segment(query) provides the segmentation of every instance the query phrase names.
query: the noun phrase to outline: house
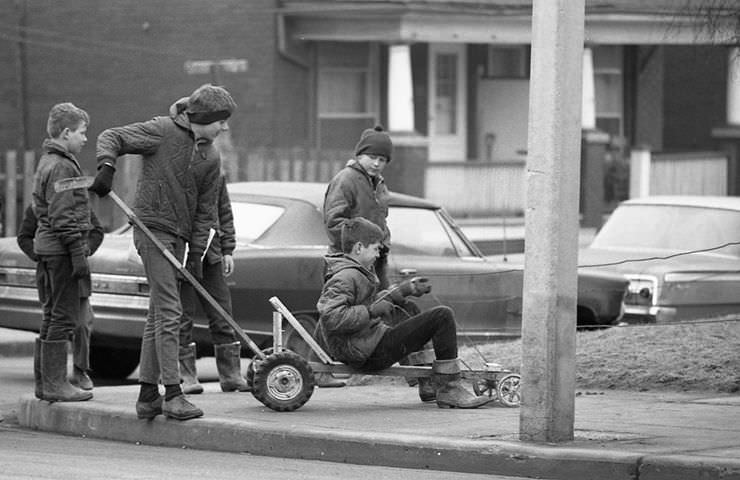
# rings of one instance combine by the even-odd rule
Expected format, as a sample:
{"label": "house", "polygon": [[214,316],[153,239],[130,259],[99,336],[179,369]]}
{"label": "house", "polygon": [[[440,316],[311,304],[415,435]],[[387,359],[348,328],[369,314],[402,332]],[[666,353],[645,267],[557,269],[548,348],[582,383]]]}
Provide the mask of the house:
{"label": "house", "polygon": [[[45,117],[52,103],[70,100],[91,112],[89,136],[92,140],[103,128],[165,113],[170,103],[206,81],[227,85],[241,107],[232,120],[228,146],[241,163],[255,147],[351,150],[361,130],[380,122],[391,131],[397,151],[386,175],[392,188],[440,201],[457,215],[522,211],[524,190],[523,172],[527,151],[527,126],[532,0],[214,0],[206,3],[193,0],[78,0],[74,2],[50,2],[39,0],[5,0],[0,16],[0,80],[0,146],[38,148],[44,135]],[[720,2],[655,0],[587,0],[583,72],[572,72],[584,80],[583,194],[604,198],[602,176],[611,175],[606,196],[625,195],[611,188],[632,147],[648,145],[654,151],[705,151],[736,144],[734,125],[740,124],[740,53],[732,45],[738,34],[738,11],[712,10],[709,21],[702,5],[725,5]],[[83,166],[94,169],[93,149],[88,147],[82,156]],[[732,167],[727,193],[739,193]],[[243,168],[232,175],[243,180]]]}

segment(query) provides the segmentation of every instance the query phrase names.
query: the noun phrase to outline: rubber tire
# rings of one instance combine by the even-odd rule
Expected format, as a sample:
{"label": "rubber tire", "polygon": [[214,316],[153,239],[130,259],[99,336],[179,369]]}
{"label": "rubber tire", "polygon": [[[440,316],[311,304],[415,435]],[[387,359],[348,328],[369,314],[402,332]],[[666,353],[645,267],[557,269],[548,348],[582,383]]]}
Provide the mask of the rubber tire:
{"label": "rubber tire", "polygon": [[521,402],[520,384],[521,378],[519,374],[508,374],[500,379],[497,384],[496,389],[498,400],[503,406],[514,408],[520,406]]}
{"label": "rubber tire", "polygon": [[285,350],[281,352],[270,354],[263,360],[258,362],[255,369],[252,392],[254,397],[270,409],[280,412],[294,411],[304,405],[311,397],[315,387],[314,374],[308,362],[299,355],[291,351]]}
{"label": "rubber tire", "polygon": [[94,378],[114,379],[119,380],[128,378],[136,369],[139,364],[140,358],[140,350],[114,347],[104,347],[91,345],[89,354],[91,373]]}

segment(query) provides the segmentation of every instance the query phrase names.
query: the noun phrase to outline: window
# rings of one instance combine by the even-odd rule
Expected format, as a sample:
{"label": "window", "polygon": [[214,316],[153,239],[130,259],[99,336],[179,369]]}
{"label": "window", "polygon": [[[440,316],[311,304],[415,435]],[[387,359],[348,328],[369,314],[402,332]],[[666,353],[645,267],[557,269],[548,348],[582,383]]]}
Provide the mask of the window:
{"label": "window", "polygon": [[377,77],[378,47],[367,43],[352,43],[323,42],[318,44],[318,86],[317,110],[318,116],[317,141],[319,148],[331,148],[344,149],[352,147],[351,143],[363,129],[372,127],[378,120]]}
{"label": "window", "polygon": [[622,48],[618,46],[595,46],[593,50],[594,74],[594,89],[596,104],[596,124],[597,128],[615,137],[623,137],[623,82],[622,77],[623,73]]}
{"label": "window", "polygon": [[232,207],[235,232],[237,237],[240,242],[249,243],[260,237],[269,228],[278,220],[285,210],[283,207],[270,205],[240,202],[232,202]]}
{"label": "window", "polygon": [[485,70],[485,77],[490,78],[528,78],[530,69],[530,50],[528,46],[488,46]]}

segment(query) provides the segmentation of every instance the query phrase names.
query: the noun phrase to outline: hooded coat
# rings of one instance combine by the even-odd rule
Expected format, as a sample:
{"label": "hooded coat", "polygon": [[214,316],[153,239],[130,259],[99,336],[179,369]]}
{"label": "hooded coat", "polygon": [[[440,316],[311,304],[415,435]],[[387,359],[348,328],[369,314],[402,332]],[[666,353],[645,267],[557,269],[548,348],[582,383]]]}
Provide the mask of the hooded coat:
{"label": "hooded coat", "polygon": [[362,217],[379,226],[384,233],[382,242],[385,247],[390,247],[390,233],[387,224],[389,193],[382,176],[371,177],[355,159],[350,159],[342,170],[338,172],[330,182],[326,190],[323,209],[324,223],[329,239],[329,253],[337,253],[342,251],[341,240],[342,225],[345,220],[356,217]]}
{"label": "hooded coat", "polygon": [[379,281],[375,273],[369,270],[353,259],[343,254],[326,255],[327,270],[326,279],[317,307],[320,316],[316,331],[317,339],[333,358],[359,369],[375,349],[383,336],[390,327],[378,317],[371,318],[368,308],[373,301],[377,292]]}
{"label": "hooded coat", "polygon": [[151,120],[108,129],[98,136],[96,153],[98,166],[108,163],[115,167],[116,159],[121,155],[132,154],[143,155],[143,167],[138,183],[133,211],[147,227],[175,235],[187,241],[191,252],[202,254],[205,249],[210,229],[217,224],[216,209],[218,198],[220,167],[220,156],[212,141],[195,140],[183,103],[179,101],[170,108],[170,116],[159,116]]}

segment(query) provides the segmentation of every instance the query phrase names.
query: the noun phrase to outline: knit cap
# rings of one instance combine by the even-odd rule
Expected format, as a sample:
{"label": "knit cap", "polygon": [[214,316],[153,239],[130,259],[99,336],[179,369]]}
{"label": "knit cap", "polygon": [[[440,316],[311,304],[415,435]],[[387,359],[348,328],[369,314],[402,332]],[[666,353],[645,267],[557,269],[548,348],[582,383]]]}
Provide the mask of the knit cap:
{"label": "knit cap", "polygon": [[377,125],[373,128],[364,130],[355,148],[355,157],[363,154],[384,156],[390,163],[393,146],[390,137],[381,125]]}

